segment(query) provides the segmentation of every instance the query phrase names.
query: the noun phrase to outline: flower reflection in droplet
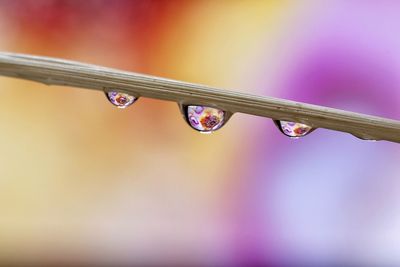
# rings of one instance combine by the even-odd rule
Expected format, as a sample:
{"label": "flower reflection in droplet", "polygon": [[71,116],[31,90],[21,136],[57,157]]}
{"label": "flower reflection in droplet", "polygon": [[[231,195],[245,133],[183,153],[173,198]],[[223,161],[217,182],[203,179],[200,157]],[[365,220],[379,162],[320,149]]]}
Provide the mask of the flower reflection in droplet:
{"label": "flower reflection in droplet", "polygon": [[282,121],[276,120],[275,123],[282,133],[288,137],[297,138],[305,136],[314,130],[311,126],[301,123],[286,121],[280,120]]}
{"label": "flower reflection in droplet", "polygon": [[122,109],[126,108],[134,103],[138,98],[126,93],[119,92],[115,90],[111,90],[105,92],[107,98],[111,103],[117,107]]}
{"label": "flower reflection in droplet", "polygon": [[185,116],[190,126],[194,129],[200,132],[205,133],[210,133],[222,127],[226,121],[226,112],[220,109],[205,106],[197,105],[188,105],[184,107]]}

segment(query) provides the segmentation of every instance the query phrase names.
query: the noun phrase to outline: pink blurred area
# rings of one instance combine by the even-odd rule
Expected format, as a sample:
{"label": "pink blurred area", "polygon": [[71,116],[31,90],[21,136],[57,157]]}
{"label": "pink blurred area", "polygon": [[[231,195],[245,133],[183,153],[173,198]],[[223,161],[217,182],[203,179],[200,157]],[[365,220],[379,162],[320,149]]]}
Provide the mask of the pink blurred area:
{"label": "pink blurred area", "polygon": [[[183,119],[176,103],[140,98],[130,109],[120,110],[112,106],[101,92],[67,87],[51,86],[15,79],[0,77],[0,194],[0,261],[4,263],[61,263],[72,264],[91,263],[139,265],[235,265],[292,263],[296,265],[347,264],[380,266],[400,263],[400,191],[399,144],[385,142],[366,142],[347,134],[320,129],[305,138],[292,140],[282,135],[269,119],[236,113],[226,126],[211,135],[202,135],[189,128]],[[256,94],[280,97],[396,119],[400,119],[400,38],[396,31],[400,26],[399,3],[394,1],[194,1],[28,0],[22,1],[0,0],[0,50],[64,58]]]}

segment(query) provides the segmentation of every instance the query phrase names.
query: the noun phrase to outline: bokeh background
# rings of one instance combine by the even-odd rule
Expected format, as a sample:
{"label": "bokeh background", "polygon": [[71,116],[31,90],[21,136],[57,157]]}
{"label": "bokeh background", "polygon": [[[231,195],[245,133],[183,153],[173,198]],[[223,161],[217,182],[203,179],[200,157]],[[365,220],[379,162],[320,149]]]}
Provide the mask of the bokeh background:
{"label": "bokeh background", "polygon": [[[308,264],[327,262],[381,265],[400,263],[400,146],[394,143],[362,141],[348,134],[320,129],[300,140],[291,140],[282,135],[268,119],[236,113],[223,129],[211,135],[202,135],[189,128],[183,120],[175,103],[142,98],[127,110],[115,109],[99,91],[54,86],[0,77],[0,261],[24,263],[91,263],[236,265],[290,262]],[[29,0],[22,1],[0,0],[0,50],[58,57],[261,95],[280,97],[396,119],[400,119],[400,3],[395,1],[139,1],[89,0],[85,1]]]}

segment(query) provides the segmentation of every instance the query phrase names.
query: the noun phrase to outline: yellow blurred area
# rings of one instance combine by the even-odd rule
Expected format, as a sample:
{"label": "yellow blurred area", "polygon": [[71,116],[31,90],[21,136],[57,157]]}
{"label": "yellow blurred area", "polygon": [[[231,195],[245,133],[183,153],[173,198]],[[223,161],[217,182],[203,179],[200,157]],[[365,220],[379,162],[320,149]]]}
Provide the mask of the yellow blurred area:
{"label": "yellow blurred area", "polygon": [[166,32],[160,47],[160,52],[153,54],[152,60],[154,68],[156,74],[173,78],[239,90],[252,90],[251,77],[258,78],[260,74],[267,77],[274,74],[279,62],[272,61],[265,67],[256,69],[254,65],[265,64],[265,57],[275,59],[277,53],[282,53],[281,41],[286,25],[295,14],[297,5],[286,1],[252,1],[250,5],[245,1],[232,1],[228,4],[223,1],[207,1],[199,2],[181,19],[179,27],[175,27]]}

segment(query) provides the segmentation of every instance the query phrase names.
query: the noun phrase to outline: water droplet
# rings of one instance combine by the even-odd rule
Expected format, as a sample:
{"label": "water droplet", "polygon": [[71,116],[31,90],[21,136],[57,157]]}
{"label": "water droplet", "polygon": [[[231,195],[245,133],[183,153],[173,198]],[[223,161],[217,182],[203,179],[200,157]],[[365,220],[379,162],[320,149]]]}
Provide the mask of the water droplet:
{"label": "water droplet", "polygon": [[369,135],[362,134],[358,135],[354,134],[352,135],[359,139],[366,141],[372,142],[376,142],[377,140],[372,137],[368,136]]}
{"label": "water droplet", "polygon": [[195,105],[188,105],[183,107],[183,111],[186,119],[190,126],[194,129],[202,133],[210,133],[222,127],[225,123],[227,119],[227,113],[220,109],[205,106]]}
{"label": "water droplet", "polygon": [[111,103],[117,107],[122,109],[126,108],[135,102],[138,98],[129,94],[120,92],[114,90],[110,90],[105,92],[106,96]]}
{"label": "water droplet", "polygon": [[297,138],[302,137],[308,134],[314,130],[311,126],[301,123],[279,120],[274,120],[275,123],[282,133],[289,137],[293,138]]}

